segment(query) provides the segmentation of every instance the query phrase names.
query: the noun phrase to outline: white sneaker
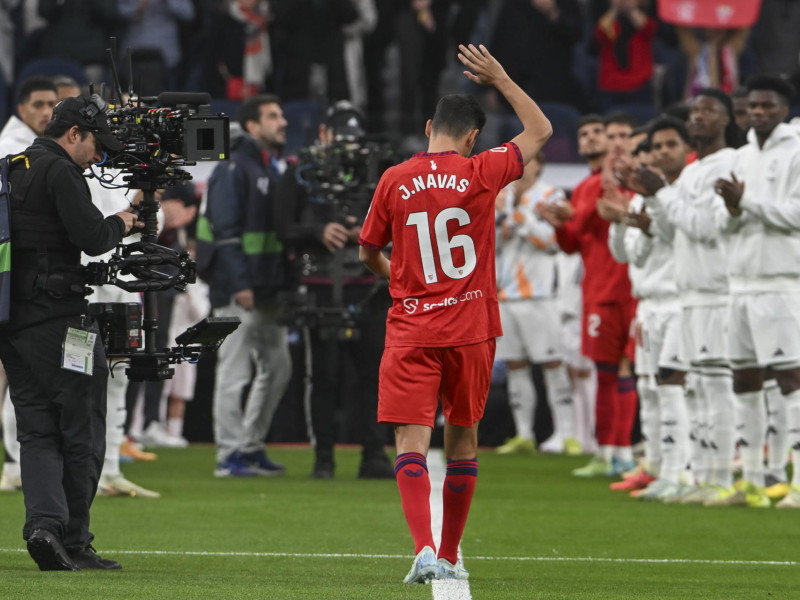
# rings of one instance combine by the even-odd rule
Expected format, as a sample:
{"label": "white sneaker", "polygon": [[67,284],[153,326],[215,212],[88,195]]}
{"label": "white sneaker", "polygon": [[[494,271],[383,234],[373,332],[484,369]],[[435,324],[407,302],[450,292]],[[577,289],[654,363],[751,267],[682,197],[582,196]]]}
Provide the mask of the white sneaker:
{"label": "white sneaker", "polygon": [[9,492],[18,491],[22,489],[21,475],[17,472],[19,471],[19,466],[8,468],[6,463],[5,463],[2,470],[2,474],[0,477],[0,491]]}
{"label": "white sneaker", "polygon": [[430,546],[426,546],[416,555],[411,569],[402,582],[409,584],[412,583],[427,583],[437,575],[437,563],[436,554]]}
{"label": "white sneaker", "polygon": [[144,498],[160,498],[160,493],[146,489],[128,480],[120,473],[112,476],[103,474],[100,478],[97,492],[97,496],[126,496]]}
{"label": "white sneaker", "polygon": [[456,564],[454,565],[444,558],[438,558],[437,563],[437,568],[436,579],[446,579],[469,580],[469,573],[463,566],[461,559],[458,559]]}
{"label": "white sneaker", "polygon": [[546,453],[550,453],[559,454],[564,452],[564,442],[563,438],[559,435],[552,435],[539,445],[539,450]]}
{"label": "white sneaker", "polygon": [[172,436],[161,423],[157,421],[153,421],[143,430],[139,440],[143,445],[148,446],[175,448],[186,448],[189,442],[182,437]]}

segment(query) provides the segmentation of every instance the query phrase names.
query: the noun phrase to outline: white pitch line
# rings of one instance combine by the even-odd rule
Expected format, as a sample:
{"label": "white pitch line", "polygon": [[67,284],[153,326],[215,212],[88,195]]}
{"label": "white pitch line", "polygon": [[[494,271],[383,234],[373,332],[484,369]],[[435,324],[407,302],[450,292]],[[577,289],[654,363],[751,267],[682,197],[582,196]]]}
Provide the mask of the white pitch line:
{"label": "white pitch line", "polygon": [[[730,566],[737,565],[793,567],[800,566],[800,562],[795,561],[724,560],[667,558],[663,559],[645,558],[581,557],[532,557],[492,556],[471,556],[470,561],[548,562],[585,562],[608,563],[665,564],[688,564]],[[115,555],[170,556],[199,556],[261,558],[341,558],[364,559],[408,559],[407,554],[323,553],[250,552],[198,551],[133,550],[103,549],[102,554]],[[28,553],[24,548],[0,548],[0,553]]]}
{"label": "white pitch line", "polygon": [[[427,460],[429,475],[431,483],[430,505],[431,509],[431,521],[433,536],[438,548],[441,544],[441,533],[443,518],[443,488],[446,471],[446,463],[443,451],[438,449],[432,449],[428,451]],[[433,600],[472,600],[469,584],[468,580],[431,580]],[[460,544],[457,556],[462,557]]]}

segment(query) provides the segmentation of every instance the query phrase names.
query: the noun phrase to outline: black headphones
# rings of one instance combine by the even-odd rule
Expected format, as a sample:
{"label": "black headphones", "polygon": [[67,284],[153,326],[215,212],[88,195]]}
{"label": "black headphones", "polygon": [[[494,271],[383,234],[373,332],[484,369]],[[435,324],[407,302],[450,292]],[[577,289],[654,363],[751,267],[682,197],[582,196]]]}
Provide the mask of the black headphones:
{"label": "black headphones", "polygon": [[101,96],[97,94],[92,94],[87,100],[88,104],[79,111],[81,116],[85,118],[88,122],[93,123],[96,116],[101,113],[105,113],[108,106]]}

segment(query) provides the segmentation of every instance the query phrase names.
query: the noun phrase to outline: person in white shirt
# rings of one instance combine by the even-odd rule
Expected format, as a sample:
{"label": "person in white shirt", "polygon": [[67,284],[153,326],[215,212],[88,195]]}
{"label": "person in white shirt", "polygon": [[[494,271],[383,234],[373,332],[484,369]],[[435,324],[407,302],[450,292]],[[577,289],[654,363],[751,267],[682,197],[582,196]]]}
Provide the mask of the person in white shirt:
{"label": "person in white shirt", "polygon": [[569,377],[562,359],[559,312],[555,297],[556,283],[556,256],[557,248],[553,227],[541,218],[535,209],[537,203],[565,199],[563,191],[538,179],[544,164],[544,155],[541,151],[526,167],[522,177],[505,188],[496,199],[497,245],[497,279],[500,314],[504,335],[497,339],[496,360],[506,361],[508,368],[507,382],[509,399],[517,434],[496,450],[501,454],[534,450],[535,446],[533,429],[536,398],[530,363],[541,365],[554,424],[555,450],[577,455],[582,451],[575,435],[575,413]]}
{"label": "person in white shirt", "polygon": [[[733,486],[733,460],[735,449],[735,399],[728,357],[728,317],[729,289],[726,247],[728,238],[721,231],[719,210],[724,210],[724,203],[715,191],[716,181],[731,172],[737,153],[726,145],[726,131],[734,126],[730,97],[719,89],[707,88],[698,93],[691,105],[688,126],[698,160],[686,166],[679,179],[674,194],[666,186],[663,176],[647,168],[638,168],[628,185],[643,194],[650,217],[662,227],[674,227],[675,277],[682,304],[680,358],[699,370],[700,382],[707,405],[710,464],[703,460],[692,466],[697,484],[710,483],[702,504],[709,506],[727,505],[737,490]],[[762,487],[754,486],[743,502],[751,506],[770,505]],[[683,378],[674,373],[669,383],[676,385],[684,384]],[[622,166],[619,176],[629,179]]]}
{"label": "person in white shirt", "polygon": [[[610,228],[609,247],[616,260],[628,263],[634,296],[640,299],[637,309],[637,323],[636,368],[642,430],[645,440],[645,459],[642,471],[612,485],[611,489],[631,491],[647,487],[635,497],[644,500],[676,501],[688,489],[684,474],[689,457],[690,441],[688,411],[682,381],[688,368],[679,358],[680,335],[680,306],[674,272],[673,229],[663,227],[664,223],[652,222],[645,207],[643,197],[637,193],[626,206],[607,206],[612,200],[604,198],[601,215],[613,221]],[[666,116],[652,123],[648,133],[649,158],[645,164],[659,170],[667,181],[663,194],[667,197],[678,189],[678,181],[691,148],[687,129],[683,123]]]}
{"label": "person in white shirt", "polygon": [[732,171],[718,179],[715,188],[724,201],[722,228],[731,234],[729,248],[730,284],[730,356],[734,374],[744,484],[737,494],[731,495],[730,503],[740,503],[765,483],[763,450],[766,439],[766,412],[762,387],[767,367],[771,368],[786,402],[786,415],[789,443],[793,450],[795,471],[788,495],[777,506],[781,508],[800,508],[800,403],[800,235],[800,137],[792,126],[783,123],[788,115],[792,88],[777,76],[758,76],[748,82],[747,108],[751,127],[747,144],[738,150]]}

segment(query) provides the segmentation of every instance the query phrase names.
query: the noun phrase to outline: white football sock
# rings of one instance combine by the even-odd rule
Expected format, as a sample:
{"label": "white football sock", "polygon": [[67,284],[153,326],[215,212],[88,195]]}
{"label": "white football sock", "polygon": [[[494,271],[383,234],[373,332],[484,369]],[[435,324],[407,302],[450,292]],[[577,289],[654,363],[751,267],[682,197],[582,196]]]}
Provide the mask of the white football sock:
{"label": "white football sock", "polygon": [[783,396],[786,401],[787,433],[788,443],[792,451],[793,470],[792,483],[795,486],[800,486],[800,389]]}
{"label": "white football sock", "polygon": [[554,432],[563,439],[576,437],[575,406],[568,374],[564,363],[556,367],[543,369],[544,380],[554,425]]}
{"label": "white football sock", "polygon": [[641,429],[644,439],[645,460],[649,474],[655,477],[659,475],[662,458],[661,449],[659,400],[653,376],[640,376],[637,381],[637,392],[639,397]]}
{"label": "white football sock", "polygon": [[18,464],[20,459],[20,445],[17,439],[17,426],[16,417],[8,388],[6,388],[2,409],[2,421],[3,441],[5,449],[9,457],[14,462]]}
{"label": "white football sock", "polygon": [[596,374],[593,369],[591,374],[587,377],[581,377],[573,379],[573,398],[575,406],[577,436],[586,453],[597,447],[594,433],[596,389],[597,384],[596,379]]}
{"label": "white football sock", "polygon": [[786,469],[788,458],[787,420],[786,409],[786,401],[777,383],[773,378],[764,382],[764,394],[767,412],[767,442],[769,454],[767,472],[782,482],[786,482]]}
{"label": "white football sock", "polygon": [[508,399],[515,425],[517,435],[527,439],[533,439],[533,419],[536,401],[536,393],[530,367],[526,367],[519,369],[509,369],[507,375]]}
{"label": "white football sock", "polygon": [[182,437],[183,430],[184,420],[183,418],[173,417],[167,418],[167,429],[168,433],[174,437],[178,438]]}
{"label": "white football sock", "polygon": [[700,380],[699,373],[693,371],[686,374],[685,395],[689,420],[690,446],[690,464],[695,480],[698,484],[703,484],[708,482],[710,474],[710,450],[705,438],[706,433],[707,405],[705,395]]}
{"label": "white football sock", "polygon": [[660,385],[657,389],[661,420],[660,427],[660,434],[662,461],[661,470],[659,478],[675,484],[679,483],[688,463],[690,443],[689,436],[689,423],[688,410],[686,404],[684,388],[678,385]]}
{"label": "white football sock", "polygon": [[736,439],[735,422],[736,401],[733,391],[732,376],[729,372],[725,374],[702,372],[701,377],[702,387],[706,397],[707,409],[707,438],[710,451],[710,473],[709,482],[727,488],[731,487],[733,480],[733,463]]}
{"label": "white football sock", "polygon": [[107,386],[106,440],[106,446],[102,474],[108,476],[115,476],[120,474],[119,460],[120,456],[120,446],[124,438],[124,426],[126,418],[126,392],[128,381],[126,377],[118,373],[115,377],[109,376]]}
{"label": "white football sock", "polygon": [[763,391],[760,390],[756,392],[736,393],[736,427],[738,439],[739,452],[743,469],[743,479],[760,487],[764,487],[764,448],[766,441],[766,410]]}

